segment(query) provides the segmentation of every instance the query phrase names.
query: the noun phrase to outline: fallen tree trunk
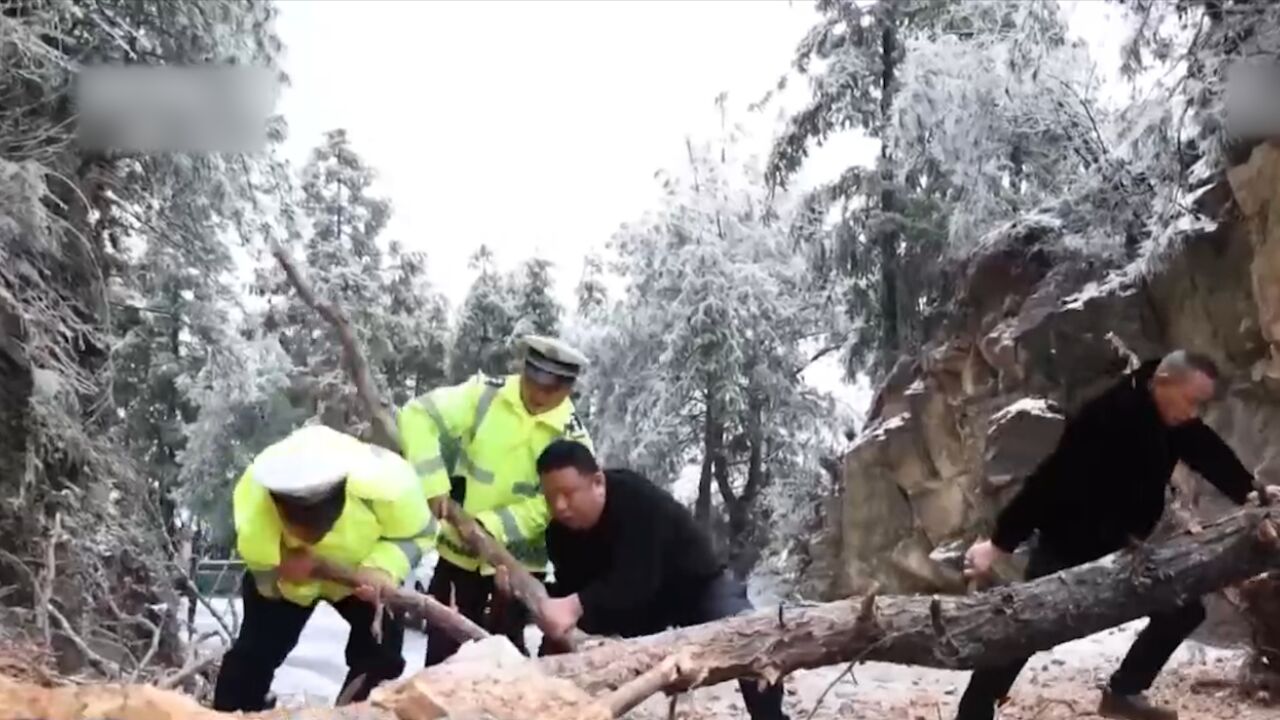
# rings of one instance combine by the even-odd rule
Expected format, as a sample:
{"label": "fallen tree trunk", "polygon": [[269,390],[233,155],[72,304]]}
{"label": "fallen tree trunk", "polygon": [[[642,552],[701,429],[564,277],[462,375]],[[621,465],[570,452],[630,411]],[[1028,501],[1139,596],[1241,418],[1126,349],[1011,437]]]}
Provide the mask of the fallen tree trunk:
{"label": "fallen tree trunk", "polygon": [[[635,689],[675,691],[750,676],[773,679],[795,670],[863,660],[963,669],[1006,661],[1110,628],[1280,567],[1275,510],[1248,509],[1135,554],[1127,551],[1029,583],[1006,586],[965,597],[869,597],[801,607],[767,610],[638,639],[613,641],[583,652],[525,662],[532,675],[567,680],[595,701],[565,696],[564,685],[548,681],[548,694],[563,696],[566,713],[627,706],[637,701]],[[374,691],[371,701],[335,709],[262,713],[258,719],[307,718],[314,720],[427,720],[438,717],[443,705],[457,710],[453,692],[460,686],[483,692],[485,709],[493,718],[528,720],[530,681],[520,683],[520,692],[504,702],[511,670],[480,662],[461,666],[445,663]],[[0,684],[0,720],[34,717],[87,720],[89,711],[39,712],[52,706],[50,693],[73,693],[82,701],[89,693],[118,704],[127,696],[157,703],[156,689],[78,688],[59,690]],[[147,714],[117,705],[114,712],[95,715],[122,720],[226,719],[232,716],[208,712],[193,714]],[[610,693],[660,666],[660,670],[612,697]],[[582,717],[543,712],[542,718]],[[670,667],[671,656],[680,658],[677,671]],[[664,686],[652,678],[673,678]],[[168,694],[175,704],[186,699]]]}
{"label": "fallen tree trunk", "polygon": [[772,679],[795,670],[859,660],[959,669],[1009,661],[1137,619],[1279,567],[1280,553],[1276,539],[1276,514],[1264,509],[1248,509],[1220,520],[1196,534],[1185,533],[1159,545],[1150,545],[1137,555],[1125,550],[1095,562],[1040,579],[965,596],[932,597],[892,596],[875,599],[871,612],[862,613],[866,598],[803,607],[775,608],[716,622],[540,660],[547,674],[569,679],[594,694],[615,688],[678,652],[689,660],[697,686],[748,676]]}

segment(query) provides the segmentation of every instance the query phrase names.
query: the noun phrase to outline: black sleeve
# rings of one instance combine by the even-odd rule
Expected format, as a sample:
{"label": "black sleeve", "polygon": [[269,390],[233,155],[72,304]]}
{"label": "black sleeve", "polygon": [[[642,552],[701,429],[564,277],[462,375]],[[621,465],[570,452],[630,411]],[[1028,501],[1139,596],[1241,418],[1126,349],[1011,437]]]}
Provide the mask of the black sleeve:
{"label": "black sleeve", "polygon": [[580,572],[573,558],[568,553],[569,548],[566,541],[561,535],[556,524],[552,521],[545,532],[545,542],[549,560],[554,568],[554,579],[543,583],[549,596],[553,598],[565,597],[574,593],[581,584],[579,576]]}
{"label": "black sleeve", "polygon": [[1020,544],[1027,540],[1039,524],[1048,495],[1058,474],[1054,472],[1053,462],[1047,461],[1039,466],[1026,480],[1011,502],[1003,508],[997,517],[996,525],[991,541],[996,547],[1007,553],[1013,553]]}
{"label": "black sleeve", "polygon": [[578,593],[585,618],[605,619],[628,615],[646,608],[654,602],[662,581],[664,542],[667,523],[644,517],[638,508],[621,516],[615,536],[613,555],[608,573],[589,582]]}
{"label": "black sleeve", "polygon": [[1194,420],[1176,428],[1173,432],[1177,454],[1182,461],[1238,504],[1244,504],[1253,488],[1254,476],[1246,469],[1232,449],[1222,440],[1218,434],[1200,420]]}
{"label": "black sleeve", "polygon": [[1106,456],[1105,443],[1108,437],[1107,418],[1110,411],[1105,397],[1098,400],[1082,409],[1079,415],[1068,420],[1056,448],[1028,477],[1011,502],[999,512],[991,540],[994,545],[1005,552],[1012,553],[1040,526],[1047,513],[1054,512],[1064,478],[1089,478],[1087,466],[1097,458]]}

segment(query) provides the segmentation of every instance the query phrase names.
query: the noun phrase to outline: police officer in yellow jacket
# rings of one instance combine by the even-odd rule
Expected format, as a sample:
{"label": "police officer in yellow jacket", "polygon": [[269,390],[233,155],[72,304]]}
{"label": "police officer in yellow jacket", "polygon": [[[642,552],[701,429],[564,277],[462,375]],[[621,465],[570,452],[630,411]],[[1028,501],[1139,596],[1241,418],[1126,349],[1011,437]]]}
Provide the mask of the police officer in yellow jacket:
{"label": "police officer in yellow jacket", "polygon": [[[478,375],[463,384],[436,389],[406,404],[399,412],[398,423],[405,456],[414,465],[428,499],[450,494],[487,532],[504,545],[534,576],[544,576],[547,562],[544,534],[550,515],[541,491],[535,463],[542,450],[556,438],[569,438],[591,446],[590,436],[577,417],[570,395],[575,381],[587,364],[585,356],[557,339],[529,335],[521,340],[521,372],[503,378]],[[517,601],[506,602],[494,597],[493,568],[482,563],[466,546],[453,528],[446,525],[439,535],[439,559],[427,591],[445,604],[455,603],[460,613],[506,636],[527,655],[522,633],[530,617]],[[444,633],[428,628],[427,667],[441,662],[456,651],[459,644]],[[492,600],[489,620],[483,617]]]}
{"label": "police officer in yellow jacket", "polygon": [[[347,683],[361,673],[367,677],[354,699],[363,700],[377,683],[398,677],[405,667],[401,654],[404,630],[385,613],[379,643],[372,634],[377,594],[386,588],[399,586],[435,542],[439,530],[411,467],[401,456],[324,426],[308,426],[297,431],[263,451],[240,478],[232,496],[238,549],[248,569],[242,584],[244,619],[237,638],[224,658],[215,690],[214,709],[222,711],[256,711],[266,709],[266,699],[275,672],[294,647],[318,600],[326,600],[351,626],[345,653],[349,671]],[[362,582],[356,589],[310,577],[317,557],[353,568]]]}

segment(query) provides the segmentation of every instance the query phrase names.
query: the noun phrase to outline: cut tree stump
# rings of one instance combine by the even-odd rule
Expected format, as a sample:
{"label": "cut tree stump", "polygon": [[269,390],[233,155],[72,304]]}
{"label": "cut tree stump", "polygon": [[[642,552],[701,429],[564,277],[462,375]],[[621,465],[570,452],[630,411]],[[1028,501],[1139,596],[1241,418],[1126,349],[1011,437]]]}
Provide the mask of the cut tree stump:
{"label": "cut tree stump", "polygon": [[[1110,628],[1280,567],[1275,510],[1249,509],[1207,525],[1197,535],[1183,534],[1136,554],[1127,551],[1044,578],[963,597],[867,597],[799,607],[775,608],[642,638],[610,641],[586,651],[536,660],[445,663],[375,690],[369,701],[340,708],[274,712],[248,716],[265,720],[433,720],[446,710],[451,718],[488,717],[500,720],[559,720],[608,717],[611,704],[620,710],[639,701],[637,692],[675,691],[751,676],[772,680],[795,670],[863,660],[962,669],[1003,662]],[[197,710],[187,698],[153,688],[83,687],[52,690],[31,685],[0,684],[0,720],[81,720],[110,717],[114,720],[228,720],[232,716]],[[669,673],[671,656],[680,657],[678,672]],[[100,704],[73,705],[93,696]],[[135,698],[129,707],[119,704],[124,697]]]}

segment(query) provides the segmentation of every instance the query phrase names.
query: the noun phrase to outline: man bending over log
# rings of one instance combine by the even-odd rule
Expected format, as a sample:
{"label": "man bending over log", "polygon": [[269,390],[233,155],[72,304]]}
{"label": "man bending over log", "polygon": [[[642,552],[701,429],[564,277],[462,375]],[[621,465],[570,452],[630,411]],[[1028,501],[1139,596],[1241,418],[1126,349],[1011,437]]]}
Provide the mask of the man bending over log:
{"label": "man bending over log", "polygon": [[[405,454],[417,472],[426,498],[450,496],[491,536],[506,547],[535,578],[542,578],[547,561],[543,537],[549,513],[536,479],[534,461],[543,448],[557,437],[569,437],[590,444],[590,435],[579,419],[570,396],[576,380],[587,366],[587,358],[561,340],[530,335],[521,339],[520,372],[499,378],[479,375],[460,385],[437,388],[403,406],[397,420]],[[494,598],[493,569],[476,556],[453,527],[446,525],[439,537],[439,557],[427,591],[443,604],[454,604],[462,615],[508,637],[521,652],[528,654],[523,637],[529,614],[518,600]],[[439,664],[459,650],[458,641],[438,627],[427,626],[426,667]]]}
{"label": "man bending over log", "polygon": [[[546,532],[546,548],[556,576],[543,609],[544,655],[564,651],[556,641],[578,626],[587,633],[609,636],[634,637],[658,633],[671,627],[694,626],[751,610],[745,586],[726,572],[724,564],[715,557],[711,540],[689,511],[666,492],[638,474],[627,470],[601,470],[588,446],[569,440],[557,440],[546,447],[537,460],[537,470],[552,517]],[[739,684],[750,716],[756,720],[785,720],[781,683],[761,688],[755,679],[744,679]]]}
{"label": "man bending over log", "polygon": [[[1251,497],[1254,479],[1232,450],[1197,416],[1218,393],[1219,374],[1213,362],[1204,356],[1180,350],[1143,365],[1083,407],[1067,423],[1057,447],[1027,479],[1017,495],[999,515],[992,539],[972,545],[966,556],[970,577],[988,577],[994,560],[1039,532],[1026,569],[1029,580],[1097,559],[1128,546],[1138,548],[1154,528],[1164,510],[1166,487],[1177,462],[1183,462],[1241,505]],[[1098,713],[1106,717],[1140,720],[1177,720],[1176,712],[1150,704],[1143,696],[1176,648],[1206,617],[1200,598],[1185,598],[1179,607],[1152,616],[1103,691]],[[959,705],[958,720],[992,720],[996,703],[1005,697],[1027,659],[975,671]],[[1266,488],[1270,497],[1277,488]]]}
{"label": "man bending over log", "polygon": [[[383,591],[396,588],[435,541],[438,527],[410,464],[398,455],[323,426],[308,426],[263,451],[241,477],[232,496],[238,549],[248,568],[242,584],[244,620],[234,644],[223,659],[215,690],[213,709],[221,711],[257,711],[267,709],[267,696],[275,672],[295,645],[318,600],[327,600],[351,626],[345,654],[349,672],[344,688],[358,676],[366,676],[351,699],[364,700],[377,683],[398,677],[405,667],[401,654],[403,628],[387,613],[379,620],[380,639],[374,636],[375,602]],[[358,585],[354,588],[312,577],[319,558],[354,569]]]}

